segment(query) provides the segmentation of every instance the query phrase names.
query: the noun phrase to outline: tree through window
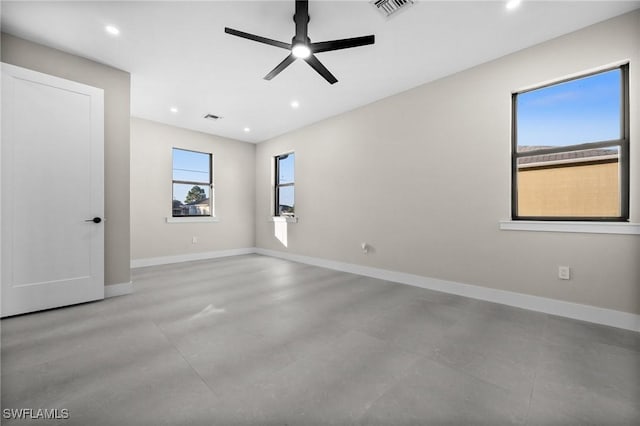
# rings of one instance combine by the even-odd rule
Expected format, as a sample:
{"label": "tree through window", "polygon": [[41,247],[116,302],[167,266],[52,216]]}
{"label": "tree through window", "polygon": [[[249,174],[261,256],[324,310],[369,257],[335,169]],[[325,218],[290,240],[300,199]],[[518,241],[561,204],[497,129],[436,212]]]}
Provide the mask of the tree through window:
{"label": "tree through window", "polygon": [[173,148],[173,174],[172,217],[212,216],[213,208],[212,154],[181,149]]}

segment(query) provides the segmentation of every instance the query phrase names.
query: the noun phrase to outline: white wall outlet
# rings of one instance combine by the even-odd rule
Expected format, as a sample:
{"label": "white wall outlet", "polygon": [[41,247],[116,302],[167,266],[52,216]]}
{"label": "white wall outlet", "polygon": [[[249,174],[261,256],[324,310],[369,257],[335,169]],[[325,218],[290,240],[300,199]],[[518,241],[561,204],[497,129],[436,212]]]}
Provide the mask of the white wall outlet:
{"label": "white wall outlet", "polygon": [[361,243],[361,248],[363,253],[366,254],[367,254],[369,250],[369,246],[366,242],[362,242],[364,243]]}
{"label": "white wall outlet", "polygon": [[198,238],[197,236],[193,236],[192,239],[192,244],[197,244],[198,242]]}
{"label": "white wall outlet", "polygon": [[558,269],[558,278],[562,280],[570,280],[571,278],[571,274],[570,267],[568,266],[559,266]]}

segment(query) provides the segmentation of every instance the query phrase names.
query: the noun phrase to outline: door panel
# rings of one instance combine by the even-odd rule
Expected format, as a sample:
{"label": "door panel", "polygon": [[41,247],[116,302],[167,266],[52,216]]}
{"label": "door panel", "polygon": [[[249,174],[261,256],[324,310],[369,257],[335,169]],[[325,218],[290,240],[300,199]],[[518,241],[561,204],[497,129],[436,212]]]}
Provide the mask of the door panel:
{"label": "door panel", "polygon": [[103,90],[12,66],[3,64],[2,97],[2,217],[2,316],[11,315],[104,298],[104,224],[85,221],[103,215]]}

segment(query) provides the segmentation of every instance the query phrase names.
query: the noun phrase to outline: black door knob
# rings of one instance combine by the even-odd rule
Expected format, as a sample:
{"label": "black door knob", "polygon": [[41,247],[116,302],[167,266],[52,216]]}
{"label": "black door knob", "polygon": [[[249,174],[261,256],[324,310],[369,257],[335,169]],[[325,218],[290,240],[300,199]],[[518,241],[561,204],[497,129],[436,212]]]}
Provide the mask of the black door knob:
{"label": "black door knob", "polygon": [[97,224],[97,223],[101,223],[102,219],[99,217],[95,217],[92,219],[85,220],[85,222],[93,222]]}

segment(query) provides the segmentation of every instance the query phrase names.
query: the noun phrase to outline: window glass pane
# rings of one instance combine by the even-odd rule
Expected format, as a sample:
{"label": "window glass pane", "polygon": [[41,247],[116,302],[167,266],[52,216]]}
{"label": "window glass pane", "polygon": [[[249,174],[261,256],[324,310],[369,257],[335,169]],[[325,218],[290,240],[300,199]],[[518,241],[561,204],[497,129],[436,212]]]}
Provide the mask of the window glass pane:
{"label": "window glass pane", "polygon": [[620,69],[606,72],[526,92],[517,95],[517,131],[518,153],[538,148],[564,146],[590,142],[614,140],[620,139],[621,115],[621,82],[622,74]]}
{"label": "window glass pane", "polygon": [[184,181],[210,183],[210,154],[173,148],[173,180]]}
{"label": "window glass pane", "polygon": [[295,215],[294,190],[293,186],[278,187],[279,200],[278,213],[283,216],[291,215]]}
{"label": "window glass pane", "polygon": [[211,216],[210,188],[207,184],[202,186],[189,184],[181,184],[173,183],[172,216]]}
{"label": "window glass pane", "polygon": [[620,217],[620,188],[619,147],[614,147],[567,152],[519,158],[517,174],[518,196],[518,215],[536,217]]}
{"label": "window glass pane", "polygon": [[278,172],[277,183],[280,184],[290,183],[294,182],[294,161],[295,155],[293,153],[286,155],[278,157]]}

